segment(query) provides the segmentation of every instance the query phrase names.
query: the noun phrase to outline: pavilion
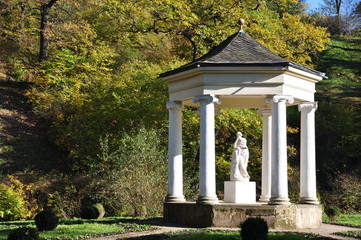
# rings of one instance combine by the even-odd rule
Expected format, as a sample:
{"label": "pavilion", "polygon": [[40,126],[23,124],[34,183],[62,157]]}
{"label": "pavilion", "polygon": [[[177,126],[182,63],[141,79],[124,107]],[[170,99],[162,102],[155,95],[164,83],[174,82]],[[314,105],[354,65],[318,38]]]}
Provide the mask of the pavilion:
{"label": "pavilion", "polygon": [[[241,221],[250,216],[256,216],[265,217],[272,228],[311,228],[320,226],[322,210],[317,198],[316,188],[315,129],[315,112],[318,104],[314,101],[315,84],[325,78],[325,74],[296,63],[283,59],[253,39],[250,35],[243,31],[242,26],[240,30],[231,36],[215,48],[197,60],[173,70],[160,75],[169,85],[169,101],[167,105],[169,113],[168,195],[166,197],[164,207],[164,219],[169,222],[176,222],[196,226],[238,226]],[[262,169],[262,183],[260,200],[254,205],[248,205],[226,204],[219,200],[216,194],[215,167],[215,141],[214,120],[215,108],[245,108],[258,109],[258,113],[263,116]],[[200,153],[199,196],[197,202],[187,202],[183,194],[182,121],[182,110],[184,105],[200,107]],[[300,198],[297,204],[291,204],[288,195],[287,159],[286,114],[287,106],[298,105],[301,117],[300,182]],[[222,212],[232,216],[233,221],[220,213]]]}

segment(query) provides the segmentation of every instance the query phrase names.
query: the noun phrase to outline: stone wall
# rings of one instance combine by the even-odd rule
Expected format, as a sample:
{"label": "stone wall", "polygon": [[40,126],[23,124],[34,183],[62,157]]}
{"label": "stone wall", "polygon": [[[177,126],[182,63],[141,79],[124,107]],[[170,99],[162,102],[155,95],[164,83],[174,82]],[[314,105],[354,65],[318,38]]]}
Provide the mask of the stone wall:
{"label": "stone wall", "polygon": [[295,229],[317,228],[321,227],[322,219],[322,205],[316,205],[297,204],[287,205],[270,205],[264,204],[244,205],[225,203],[210,205],[199,205],[193,202],[188,202],[184,203],[164,203],[164,221],[170,223],[178,223],[193,227],[229,227],[238,228],[247,218],[254,217],[260,217],[266,220],[270,229],[284,230]]}

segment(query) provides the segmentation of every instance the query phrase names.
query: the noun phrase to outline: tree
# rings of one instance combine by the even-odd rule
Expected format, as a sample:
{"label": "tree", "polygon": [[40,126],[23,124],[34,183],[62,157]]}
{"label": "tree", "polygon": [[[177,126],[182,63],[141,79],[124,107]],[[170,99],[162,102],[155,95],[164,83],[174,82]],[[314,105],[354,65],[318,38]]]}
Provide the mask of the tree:
{"label": "tree", "polygon": [[340,35],[342,32],[342,24],[341,9],[342,0],[334,0],[335,2],[336,9],[338,22],[338,29]]}
{"label": "tree", "polygon": [[40,37],[39,56],[39,61],[42,62],[42,61],[47,60],[48,56],[49,40],[48,35],[49,27],[49,23],[50,11],[52,7],[57,1],[58,0],[51,0],[47,3],[45,3],[41,5],[40,9],[41,14],[40,31]]}
{"label": "tree", "polygon": [[359,15],[361,15],[361,2],[357,2],[359,3],[357,4],[355,9],[354,12]]}

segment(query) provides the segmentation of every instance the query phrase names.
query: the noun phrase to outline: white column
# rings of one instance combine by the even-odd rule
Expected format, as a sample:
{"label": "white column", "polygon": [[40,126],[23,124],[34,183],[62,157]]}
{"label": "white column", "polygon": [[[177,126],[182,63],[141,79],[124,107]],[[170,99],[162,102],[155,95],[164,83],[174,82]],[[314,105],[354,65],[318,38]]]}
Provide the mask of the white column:
{"label": "white column", "polygon": [[169,111],[169,131],[168,154],[168,194],[164,202],[184,202],[185,200],[183,193],[183,168],[182,145],[182,109],[183,107],[181,102],[167,102],[166,106]]}
{"label": "white column", "polygon": [[317,197],[316,190],[316,168],[315,145],[315,112],[317,108],[317,102],[309,102],[305,103],[301,103],[299,106],[299,110],[301,113],[301,139],[300,166],[300,198],[299,203],[312,204],[319,204]]}
{"label": "white column", "polygon": [[271,109],[269,108],[258,109],[258,113],[262,115],[263,117],[263,125],[262,148],[262,178],[261,195],[259,201],[262,202],[268,202],[270,198],[271,194],[271,160],[272,126],[272,118]]}
{"label": "white column", "polygon": [[203,204],[211,204],[219,202],[216,194],[215,161],[215,139],[214,116],[214,102],[220,102],[219,99],[212,95],[203,95],[199,96],[196,96],[193,100],[194,103],[200,103],[200,159],[199,192],[199,197],[196,203]]}
{"label": "white column", "polygon": [[271,167],[272,171],[271,184],[271,196],[270,200],[268,204],[273,205],[285,205],[290,204],[288,196],[288,186],[287,163],[287,142],[286,119],[286,103],[293,103],[293,96],[276,95],[266,99],[267,102],[272,102],[272,140]]}

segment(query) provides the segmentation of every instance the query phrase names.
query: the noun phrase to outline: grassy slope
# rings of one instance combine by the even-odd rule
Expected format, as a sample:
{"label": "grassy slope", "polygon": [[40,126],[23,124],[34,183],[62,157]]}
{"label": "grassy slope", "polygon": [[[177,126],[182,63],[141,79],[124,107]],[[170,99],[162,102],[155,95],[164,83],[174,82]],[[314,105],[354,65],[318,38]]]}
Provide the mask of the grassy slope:
{"label": "grassy slope", "polygon": [[361,144],[361,36],[357,37],[333,37],[328,49],[322,53],[320,61],[318,65],[318,70],[325,72],[328,78],[322,81],[316,85],[316,100],[320,102],[319,107],[316,113],[316,122],[317,128],[316,137],[318,177],[318,186],[324,189],[330,188],[330,184],[323,180],[332,173],[346,173],[359,175],[361,171],[361,163],[359,160],[361,156],[361,150],[359,147]]}
{"label": "grassy slope", "polygon": [[328,79],[321,82],[317,85],[318,97],[325,98],[341,99],[357,105],[361,105],[361,37],[334,37],[328,49],[323,52],[319,66],[319,69],[327,74]]}

